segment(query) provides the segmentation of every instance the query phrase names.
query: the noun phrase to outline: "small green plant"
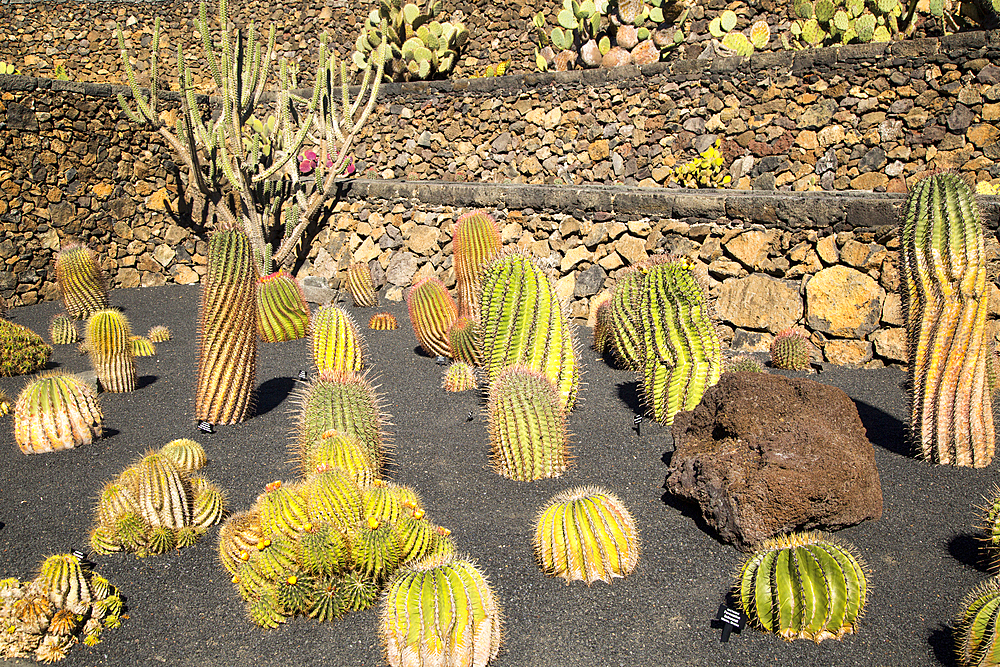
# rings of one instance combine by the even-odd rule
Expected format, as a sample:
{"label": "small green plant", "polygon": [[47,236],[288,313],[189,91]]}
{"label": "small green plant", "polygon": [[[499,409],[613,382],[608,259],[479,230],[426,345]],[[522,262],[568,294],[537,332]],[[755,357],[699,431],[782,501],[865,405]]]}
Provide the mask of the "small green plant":
{"label": "small green plant", "polygon": [[673,167],[670,172],[669,178],[687,188],[723,188],[731,182],[731,176],[724,168],[724,160],[720,150],[721,144],[721,137],[716,140],[714,145],[709,147],[696,158],[682,165]]}
{"label": "small green plant", "polygon": [[709,22],[709,33],[716,39],[720,39],[723,46],[733,51],[739,56],[748,57],[753,54],[755,49],[764,49],[770,41],[770,29],[766,21],[758,20],[750,28],[749,37],[744,32],[735,30],[738,16],[731,10],[727,9]]}
{"label": "small green plant", "polygon": [[313,362],[317,371],[361,371],[364,367],[365,341],[354,320],[346,310],[331,304],[320,308],[313,317],[309,339],[309,345]]}
{"label": "small green plant", "polygon": [[494,64],[489,65],[473,73],[468,75],[468,79],[485,78],[504,76],[511,62],[512,61],[508,59],[494,65]]}
{"label": "small green plant", "polygon": [[347,284],[348,290],[356,307],[376,307],[378,304],[378,295],[373,282],[371,272],[367,264],[360,263],[352,263],[348,269],[348,277]]}
{"label": "small green plant", "polygon": [[[795,0],[793,10],[797,20],[793,21],[790,28],[791,39],[783,33],[782,40],[785,47],[795,49],[853,43],[886,42],[900,35],[907,25],[914,26],[912,19],[916,6],[916,0],[912,2],[907,16],[903,17],[904,5],[898,0]],[[940,0],[936,3],[943,6]]]}
{"label": "small green plant", "polygon": [[3,61],[0,61],[0,75],[21,75],[20,71],[16,69],[14,65],[7,63]]}
{"label": "small green plant", "polygon": [[117,393],[134,391],[136,384],[136,376],[131,332],[128,320],[120,311],[112,309],[98,311],[91,314],[87,322],[86,333],[86,343],[92,367],[96,373],[99,384],[104,391]]}
{"label": "small green plant", "polygon": [[64,64],[59,64],[55,66],[54,72],[54,76],[56,80],[65,81],[69,81],[70,79],[67,69]]}
{"label": "small green plant", "polygon": [[15,439],[22,452],[27,454],[58,451],[89,443],[102,435],[102,413],[98,402],[96,389],[76,376],[57,372],[50,372],[28,384],[19,395],[14,408],[14,427]]}
{"label": "small green plant", "polygon": [[479,327],[476,321],[469,318],[459,316],[449,327],[447,331],[448,344],[453,358],[458,361],[463,361],[471,366],[482,366],[482,357],[479,347]]}
{"label": "small green plant", "polygon": [[39,335],[27,328],[4,319],[0,319],[0,376],[15,376],[34,372],[45,367],[52,353],[52,349]]}
{"label": "small green plant", "polygon": [[985,181],[981,181],[976,184],[975,192],[979,195],[1000,195],[1000,185],[993,185],[990,183]]}
{"label": "small green plant", "polygon": [[748,355],[737,355],[725,361],[724,367],[726,372],[735,372],[762,373],[766,372],[763,366],[755,357]]}
{"label": "small green plant", "polygon": [[406,292],[406,299],[411,325],[422,348],[431,356],[451,357],[452,353],[448,343],[447,331],[458,316],[458,307],[442,282],[435,277],[428,277],[419,281]]}
{"label": "small green plant", "polygon": [[810,356],[809,341],[805,334],[795,329],[787,329],[779,333],[773,340],[770,346],[770,356],[772,366],[779,369],[799,371],[808,369],[810,365]]}

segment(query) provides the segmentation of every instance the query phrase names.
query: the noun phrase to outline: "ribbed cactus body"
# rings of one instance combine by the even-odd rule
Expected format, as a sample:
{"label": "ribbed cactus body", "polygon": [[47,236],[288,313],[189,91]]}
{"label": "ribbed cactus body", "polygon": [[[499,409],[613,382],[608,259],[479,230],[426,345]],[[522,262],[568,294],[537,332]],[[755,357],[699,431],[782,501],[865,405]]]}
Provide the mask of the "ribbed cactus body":
{"label": "ribbed cactus body", "polygon": [[147,455],[137,466],[136,493],[137,506],[142,517],[151,526],[178,529],[191,524],[191,497],[185,480],[172,458],[159,453]]}
{"label": "ribbed cactus body", "polygon": [[351,315],[344,309],[331,304],[321,307],[313,317],[309,341],[314,365],[317,371],[361,371],[364,367],[365,341]]}
{"label": "ribbed cactus body", "polygon": [[305,301],[302,290],[296,278],[282,269],[274,273],[259,278],[257,302],[259,335],[264,342],[276,342],[294,340],[305,337],[309,330],[310,310]]}
{"label": "ribbed cactus body", "polygon": [[450,392],[457,392],[475,389],[477,385],[476,380],[472,366],[462,361],[456,361],[448,366],[443,375],[442,388]]}
{"label": "ribbed cactus body", "polygon": [[109,392],[126,392],[134,390],[136,385],[136,377],[130,327],[128,321],[120,311],[110,309],[95,312],[88,318],[86,341],[91,363],[102,389]]}
{"label": "ribbed cactus body", "polygon": [[611,305],[610,298],[599,305],[595,314],[595,325],[593,331],[593,347],[600,354],[612,353],[617,356],[611,314]]}
{"label": "ribbed cactus body", "polygon": [[378,305],[378,297],[368,264],[360,263],[353,263],[348,267],[347,284],[348,290],[356,307],[374,307]]}
{"label": "ribbed cactus body", "polygon": [[161,325],[156,325],[151,327],[147,334],[148,339],[155,344],[156,343],[165,342],[171,340],[172,335],[168,327]]}
{"label": "ribbed cactus body", "polygon": [[170,458],[180,471],[189,474],[203,467],[207,461],[207,457],[203,447],[194,440],[182,438],[170,441],[160,449],[160,453]]}
{"label": "ribbed cactus body", "polygon": [[252,414],[257,370],[257,273],[248,238],[239,229],[224,229],[214,233],[209,241],[208,269],[203,281],[199,325],[199,362],[197,378],[195,418],[214,425],[240,423]]}
{"label": "ribbed cactus body", "polygon": [[646,274],[641,265],[624,270],[613,287],[606,317],[610,328],[611,348],[617,358],[626,368],[638,372],[643,370],[643,332],[639,309]]}
{"label": "ribbed cactus body", "polygon": [[144,357],[155,356],[156,352],[154,344],[147,337],[133,336],[130,339],[133,355],[135,357]]}
{"label": "ribbed cactus body", "polygon": [[901,232],[902,303],[907,332],[911,405],[910,431],[924,459],[935,463],[979,467],[988,466],[994,454],[995,442],[991,397],[986,376],[986,359],[992,351],[985,337],[988,302],[986,290],[987,272],[982,223],[970,189],[956,174],[938,173],[918,181],[907,197]]}
{"label": "ribbed cactus body", "polygon": [[534,550],[541,569],[547,574],[564,578],[567,582],[581,580],[590,583],[600,579],[610,584],[614,577],[623,577],[631,573],[638,563],[640,546],[635,522],[626,508],[614,495],[595,487],[577,487],[557,494],[539,513],[535,525]]}
{"label": "ribbed cactus body", "polygon": [[89,443],[102,435],[102,415],[95,390],[76,376],[59,373],[47,374],[32,382],[23,389],[15,404],[14,413],[14,425],[15,439],[22,452],[26,454],[57,451]]}
{"label": "ribbed cactus body", "polygon": [[333,468],[338,468],[353,476],[360,486],[368,486],[379,476],[379,472],[375,467],[367,448],[354,437],[335,430],[330,430],[323,433],[318,440],[313,442],[300,454],[300,463],[304,477]]}
{"label": "ribbed cactus body", "polygon": [[493,454],[493,466],[499,474],[516,481],[529,481],[561,475],[567,468],[569,456],[565,412],[561,405],[558,393],[550,381],[541,374],[521,366],[514,366],[503,370],[490,388],[488,408],[490,437]]}
{"label": "ribbed cactus body", "polygon": [[362,520],[363,501],[362,492],[353,475],[339,469],[335,469],[312,475],[302,489],[302,493],[306,500],[310,518],[317,523],[321,522],[336,526],[343,530],[353,530]]}
{"label": "ribbed cactus body", "polygon": [[310,522],[307,510],[307,501],[293,485],[287,485],[283,484],[267,491],[258,498],[256,506],[259,512],[262,532],[265,536],[276,534],[288,535],[304,531],[306,527]]}
{"label": "ribbed cactus body", "polygon": [[563,312],[553,284],[527,253],[511,252],[497,257],[485,268],[481,306],[481,350],[487,383],[493,384],[505,367],[518,364],[540,372],[554,384],[559,394],[561,406],[568,412],[574,407],[579,386],[579,366],[571,324]]}
{"label": "ribbed cactus body", "polygon": [[384,597],[380,615],[379,634],[385,647],[387,661],[393,667],[430,667],[434,665],[448,665],[454,667],[483,667],[498,656],[502,635],[501,609],[482,572],[470,562],[447,555],[427,559],[403,568],[393,579]]}
{"label": "ribbed cactus body", "polygon": [[482,366],[482,356],[479,349],[479,327],[477,322],[466,317],[459,317],[448,327],[447,334],[448,342],[452,358],[472,366]]}
{"label": "ribbed cactus body", "polygon": [[0,376],[15,376],[34,372],[45,367],[51,356],[53,350],[38,334],[23,326],[0,318]]}
{"label": "ribbed cactus body", "polygon": [[65,345],[77,343],[79,339],[79,333],[73,319],[68,315],[64,313],[60,313],[53,317],[50,323],[49,331],[50,339],[53,345]]}
{"label": "ribbed cactus body", "polygon": [[967,595],[953,624],[954,628],[955,646],[958,662],[961,667],[987,667],[1000,664],[1000,588],[1000,577],[995,576],[979,585]]}
{"label": "ribbed cactus body", "polygon": [[56,257],[56,276],[66,310],[73,317],[85,319],[95,312],[109,308],[108,297],[107,278],[98,263],[96,254],[87,247],[77,244],[70,244],[61,250]]}
{"label": "ribbed cactus body", "polygon": [[480,321],[481,280],[484,268],[501,250],[502,244],[500,229],[493,217],[482,211],[472,211],[460,216],[455,225],[453,241],[454,263],[458,296],[458,315],[475,321]]}
{"label": "ribbed cactus body", "polygon": [[438,278],[430,277],[421,280],[406,292],[406,298],[411,325],[422,348],[430,355],[450,357],[451,353],[447,335],[448,329],[458,316],[457,306],[442,282]]}
{"label": "ribbed cactus body", "polygon": [[44,585],[43,589],[46,593],[50,602],[58,608],[68,608],[73,609],[82,604],[89,604],[92,599],[87,573],[76,556],[68,554],[49,556],[43,563],[40,569],[40,576]]}
{"label": "ribbed cactus body", "polygon": [[805,334],[793,329],[789,329],[781,332],[774,338],[769,348],[772,365],[776,368],[799,371],[808,369],[810,364],[809,342]]}
{"label": "ribbed cactus body", "polygon": [[863,567],[849,546],[832,540],[817,531],[778,537],[766,541],[742,564],[738,584],[740,601],[744,611],[750,619],[765,631],[775,633],[787,640],[809,639],[818,643],[825,639],[841,637],[855,631],[866,601],[867,585],[866,575]]}
{"label": "ribbed cactus body", "polygon": [[369,329],[376,330],[394,330],[398,328],[398,323],[396,319],[391,313],[385,312],[381,312],[373,315],[369,321]]}
{"label": "ribbed cactus body", "polygon": [[400,537],[394,525],[369,518],[353,533],[351,541],[355,566],[358,571],[371,581],[379,582],[398,568],[401,562],[401,548]]}

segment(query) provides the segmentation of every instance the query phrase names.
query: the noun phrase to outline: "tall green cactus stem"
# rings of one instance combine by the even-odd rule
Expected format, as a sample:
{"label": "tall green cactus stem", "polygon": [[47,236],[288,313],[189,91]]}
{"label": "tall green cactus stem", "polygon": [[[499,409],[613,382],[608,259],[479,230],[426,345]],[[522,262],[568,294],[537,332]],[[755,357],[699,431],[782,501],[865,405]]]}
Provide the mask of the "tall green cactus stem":
{"label": "tall green cactus stem", "polygon": [[98,263],[96,254],[86,246],[72,243],[63,248],[56,257],[56,276],[66,310],[72,316],[81,319],[85,319],[95,312],[109,308],[107,278]]}
{"label": "tall green cactus stem", "polygon": [[385,649],[386,660],[393,667],[430,667],[434,665],[449,665],[455,667],[483,667],[498,656],[502,638],[502,614],[497,600],[483,574],[473,563],[447,554],[425,559],[401,569],[391,582],[383,599],[379,625],[379,634]]}
{"label": "tall green cactus stem", "polygon": [[769,348],[771,362],[774,367],[780,369],[800,371],[808,369],[810,364],[809,344],[808,339],[802,332],[792,329],[788,329],[779,333],[773,340]]}
{"label": "tall green cactus stem", "polygon": [[136,385],[136,375],[129,323],[120,311],[108,309],[95,312],[91,315],[87,323],[86,343],[88,348],[91,364],[97,375],[98,381],[103,390],[110,392],[126,392],[134,390]]}
{"label": "tall green cactus stem", "polygon": [[449,327],[447,331],[448,344],[453,358],[457,361],[464,362],[471,366],[482,366],[482,357],[479,347],[479,327],[476,321],[460,315]]}
{"label": "tall green cactus stem", "polygon": [[279,342],[299,339],[305,337],[309,329],[310,310],[305,301],[302,290],[296,278],[282,269],[274,273],[259,278],[257,307],[260,338],[266,342]]}
{"label": "tall green cactus stem", "polygon": [[76,376],[53,372],[33,381],[22,390],[15,404],[14,413],[14,424],[15,440],[24,454],[57,451],[89,443],[102,435],[102,416],[95,389]]}
{"label": "tall green cactus stem", "polygon": [[629,511],[613,494],[596,487],[578,487],[561,492],[553,497],[539,513],[535,525],[534,549],[540,567],[546,574],[564,578],[567,583],[576,580],[585,581],[589,584],[599,579],[610,584],[614,577],[624,577],[631,573],[638,563],[640,547],[637,528]]}
{"label": "tall green cactus stem", "polygon": [[569,456],[565,412],[562,408],[557,390],[544,375],[520,365],[505,368],[490,387],[488,408],[490,439],[493,452],[493,464],[496,471],[505,477],[519,481],[529,481],[561,475],[567,468]]}
{"label": "tall green cactus stem", "polygon": [[374,285],[369,267],[363,263],[352,263],[348,269],[347,284],[348,290],[356,307],[376,307],[378,304],[378,295]]}
{"label": "tall green cactus stem", "polygon": [[365,341],[354,320],[346,310],[337,306],[330,304],[320,308],[313,317],[310,334],[310,347],[315,368],[318,372],[329,371],[336,372],[361,371],[364,367]]}
{"label": "tall green cactus stem", "polygon": [[494,218],[484,211],[473,211],[461,215],[456,222],[453,239],[454,265],[457,283],[459,316],[468,318],[474,321],[480,321],[480,302],[482,290],[481,281],[484,268],[501,250],[502,244],[500,230]]}
{"label": "tall green cactus stem", "polygon": [[564,313],[551,281],[527,253],[516,251],[499,255],[486,268],[482,279],[483,291],[481,306],[481,349],[487,382],[493,384],[505,367],[518,364],[541,373],[555,385],[560,397],[560,405],[568,414],[574,406],[579,386],[579,364],[571,325]]}
{"label": "tall green cactus stem", "polygon": [[421,346],[431,356],[451,357],[451,351],[448,343],[447,330],[458,317],[457,306],[442,282],[433,276],[421,280],[407,291],[406,298],[411,324]]}
{"label": "tall green cactus stem", "polygon": [[720,340],[709,317],[705,295],[687,264],[682,261],[654,264],[646,272],[639,304],[640,324],[642,329],[643,375],[641,386],[644,401],[655,419],[662,424],[671,424],[677,411],[693,409],[700,401],[705,390],[717,382],[722,372],[722,357]]}
{"label": "tall green cactus stem", "polygon": [[242,231],[232,228],[215,232],[209,240],[208,269],[203,281],[199,322],[199,361],[196,390],[195,419],[213,424],[232,424],[241,422],[252,414],[257,370],[257,272],[251,256],[250,242]]}
{"label": "tall green cactus stem", "polygon": [[977,467],[988,466],[994,454],[995,440],[991,397],[986,376],[986,360],[991,351],[985,335],[988,306],[986,287],[987,275],[982,223],[970,189],[956,174],[938,173],[920,180],[907,195],[900,236],[902,240],[901,269],[903,281],[902,302],[907,331],[911,404],[910,432],[925,460],[935,463]]}
{"label": "tall green cactus stem", "polygon": [[867,585],[865,570],[850,546],[833,540],[818,532],[807,532],[778,537],[766,541],[742,565],[737,584],[742,609],[754,623],[767,632],[776,633],[786,640],[809,639],[817,643],[830,638],[838,639],[855,631],[866,601]]}
{"label": "tall green cactus stem", "polygon": [[443,376],[442,383],[442,388],[450,392],[457,392],[475,389],[477,384],[473,368],[467,363],[460,361],[456,361],[447,368]]}
{"label": "tall green cactus stem", "polygon": [[998,624],[1000,605],[1000,576],[995,576],[979,585],[968,594],[962,604],[959,614],[953,623],[954,631],[956,656],[961,667],[987,667],[1000,664],[1000,628]]}
{"label": "tall green cactus stem", "polygon": [[50,323],[49,332],[50,339],[53,345],[66,345],[78,342],[79,338],[79,333],[73,320],[70,316],[64,313],[60,313],[53,317]]}
{"label": "tall green cactus stem", "polygon": [[45,367],[52,354],[52,349],[38,334],[23,326],[0,318],[0,376],[15,376],[34,372]]}

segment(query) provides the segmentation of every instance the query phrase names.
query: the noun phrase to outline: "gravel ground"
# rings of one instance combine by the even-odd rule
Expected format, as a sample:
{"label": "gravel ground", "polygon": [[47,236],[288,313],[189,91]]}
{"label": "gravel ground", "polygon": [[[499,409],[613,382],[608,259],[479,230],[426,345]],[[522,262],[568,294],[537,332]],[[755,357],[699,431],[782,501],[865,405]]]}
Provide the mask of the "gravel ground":
{"label": "gravel ground", "polygon": [[[473,392],[450,394],[440,389],[441,366],[419,352],[402,303],[386,303],[401,324],[397,331],[367,331],[370,309],[353,311],[369,344],[371,377],[381,390],[395,452],[387,477],[418,489],[431,520],[450,529],[457,545],[481,565],[497,593],[505,614],[505,641],[497,666],[826,665],[919,666],[953,663],[950,624],[966,592],[989,575],[977,549],[977,506],[997,478],[996,466],[981,470],[932,467],[910,457],[904,431],[906,401],[901,370],[825,370],[808,377],[843,388],[855,401],[874,447],[884,495],[884,517],[837,533],[855,545],[870,569],[868,606],[858,633],[840,641],[788,643],[748,628],[725,644],[711,622],[729,590],[742,555],[701,528],[691,508],[666,497],[662,487],[672,446],[667,430],[646,422],[637,434],[632,425],[638,406],[634,377],[607,364],[586,347],[589,330],[580,330],[584,376],[580,402],[569,420],[576,465],[561,478],[527,484],[509,481],[492,472],[482,402]],[[297,477],[290,450],[297,372],[309,366],[305,341],[260,346],[258,416],[210,435],[196,433],[193,415],[198,287],[170,286],[112,292],[112,304],[123,309],[137,333],[163,323],[173,330],[174,340],[159,345],[156,357],[136,359],[140,386],[134,393],[101,395],[106,437],[87,446],[61,453],[25,456],[15,446],[10,416],[0,431],[0,576],[31,577],[45,555],[85,547],[99,488],[145,452],[177,437],[193,437],[203,444],[211,461],[202,473],[227,490],[231,510],[247,509],[269,481]],[[197,546],[142,560],[128,553],[94,558],[100,571],[126,594],[129,618],[95,647],[76,646],[64,664],[277,665],[299,664],[385,665],[376,633],[377,610],[355,613],[331,624],[297,619],[269,632],[247,622],[242,602],[216,558],[214,528]],[[588,586],[544,577],[535,565],[531,543],[534,516],[542,504],[559,490],[582,484],[599,485],[617,494],[633,513],[643,540],[638,569],[628,578]],[[50,303],[13,310],[9,318],[43,333],[60,306]],[[56,348],[51,365],[73,372],[90,370],[73,345]],[[14,398],[28,378],[0,378],[0,387]]]}

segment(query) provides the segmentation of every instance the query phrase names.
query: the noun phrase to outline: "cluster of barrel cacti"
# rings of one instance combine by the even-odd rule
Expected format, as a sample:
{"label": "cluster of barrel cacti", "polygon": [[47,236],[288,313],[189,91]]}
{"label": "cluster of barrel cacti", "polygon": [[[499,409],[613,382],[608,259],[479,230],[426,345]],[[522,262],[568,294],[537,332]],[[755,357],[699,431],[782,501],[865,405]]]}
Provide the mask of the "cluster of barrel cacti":
{"label": "cluster of barrel cacti", "polygon": [[769,347],[771,365],[775,368],[787,370],[801,371],[809,368],[811,355],[809,341],[805,334],[795,329],[787,329],[780,332],[772,341]]}
{"label": "cluster of barrel cacti", "polygon": [[88,646],[97,645],[103,630],[119,627],[123,616],[123,600],[119,590],[99,573],[83,566],[77,556],[72,554],[56,554],[48,557],[40,564],[38,577],[30,581],[22,582],[15,578],[0,579],[0,658],[11,659],[26,658],[48,663],[63,660],[74,645],[81,642]]}
{"label": "cluster of barrel cacti", "polygon": [[368,265],[361,263],[355,263],[350,265],[348,269],[347,286],[349,292],[356,307],[374,307],[378,305],[378,296]]}
{"label": "cluster of barrel cacti", "polygon": [[78,342],[79,338],[79,332],[76,326],[74,319],[65,313],[59,313],[51,319],[49,330],[50,341],[54,345],[66,345]]}
{"label": "cluster of barrel cacti", "polygon": [[102,414],[95,389],[77,376],[53,371],[29,383],[20,393],[14,407],[14,427],[15,439],[22,452],[27,454],[58,451],[89,443],[102,435]]}
{"label": "cluster of barrel cacti", "polygon": [[45,367],[51,357],[52,349],[38,334],[23,326],[0,318],[0,376],[15,376],[34,372]]}
{"label": "cluster of barrel cacti", "polygon": [[203,448],[196,442],[185,438],[169,442],[158,451],[152,452],[124,470],[116,479],[105,484],[100,493],[89,541],[95,552],[105,554],[122,551],[133,552],[140,556],[161,554],[174,549],[193,545],[209,527],[220,522],[226,511],[224,494],[219,487],[194,473],[206,463],[206,456]]}
{"label": "cluster of barrel cacti", "polygon": [[[968,593],[961,605],[953,624],[957,662],[963,667],[983,667],[1000,664],[998,649],[1000,645],[1000,626],[998,622],[1000,606],[1000,576],[993,576]],[[981,510],[983,536],[981,543],[989,559],[990,568],[995,571],[1000,563],[1000,486],[994,485]]]}
{"label": "cluster of barrel cacti", "polygon": [[830,638],[838,639],[855,631],[866,602],[867,582],[865,569],[851,547],[816,531],[782,536],[765,541],[746,560],[741,568],[736,588],[743,611],[761,630],[777,634],[786,640],[809,639],[817,643]]}
{"label": "cluster of barrel cacti", "polygon": [[99,384],[105,392],[132,392],[136,386],[136,374],[134,362],[134,352],[130,325],[126,317],[119,310],[107,309],[94,312],[87,321],[86,336],[86,345],[92,367],[96,373]]}
{"label": "cluster of barrel cacti", "polygon": [[364,368],[365,340],[350,314],[343,308],[330,304],[320,308],[313,316],[310,330],[309,345],[314,366],[317,371],[360,371]]}
{"label": "cluster of barrel cacti", "polygon": [[96,254],[88,247],[78,244],[68,244],[57,254],[55,268],[57,281],[67,313],[76,318],[85,319],[95,312],[109,308],[107,280],[103,270],[98,263]]}
{"label": "cluster of barrel cacti", "polygon": [[310,310],[305,301],[302,289],[295,277],[282,269],[269,275],[260,277],[257,295],[258,326],[260,338],[266,342],[279,342],[299,339],[305,337],[309,329]]}

